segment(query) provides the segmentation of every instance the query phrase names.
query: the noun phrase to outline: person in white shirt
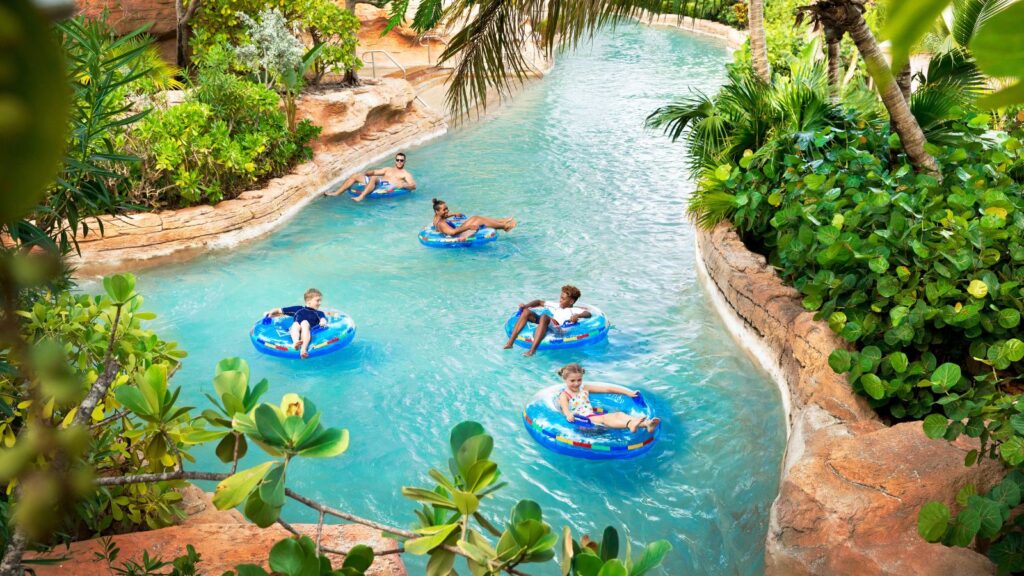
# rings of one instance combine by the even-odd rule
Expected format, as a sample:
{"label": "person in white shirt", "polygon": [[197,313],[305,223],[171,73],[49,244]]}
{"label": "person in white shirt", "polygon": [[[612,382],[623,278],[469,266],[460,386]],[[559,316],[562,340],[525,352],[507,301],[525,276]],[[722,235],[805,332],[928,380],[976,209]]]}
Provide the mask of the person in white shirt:
{"label": "person in white shirt", "polygon": [[[546,335],[550,326],[559,332],[563,325],[576,322],[580,319],[591,317],[591,313],[584,308],[574,306],[581,294],[579,289],[571,285],[566,285],[562,287],[559,300],[557,304],[538,299],[519,305],[520,316],[504,348],[511,349],[516,339],[529,321],[537,324],[531,348],[523,355],[528,357],[534,355],[537,348]],[[534,311],[533,308],[544,308],[540,311]]]}

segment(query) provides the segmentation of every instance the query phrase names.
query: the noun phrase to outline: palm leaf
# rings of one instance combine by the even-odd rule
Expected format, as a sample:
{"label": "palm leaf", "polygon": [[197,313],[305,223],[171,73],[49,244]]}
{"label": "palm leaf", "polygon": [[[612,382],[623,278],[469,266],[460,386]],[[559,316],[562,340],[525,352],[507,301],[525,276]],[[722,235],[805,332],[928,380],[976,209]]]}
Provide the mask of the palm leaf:
{"label": "palm leaf", "polygon": [[953,19],[952,34],[959,46],[964,47],[968,46],[981,27],[992,17],[1018,0],[955,0],[953,7]]}
{"label": "palm leaf", "polygon": [[[557,48],[574,48],[583,38],[591,38],[602,26],[615,24],[625,19],[650,17],[663,12],[661,0],[457,0],[439,17],[424,17],[416,29],[444,18],[452,22],[461,22],[465,25],[454,37],[439,59],[439,63],[455,61],[454,71],[447,95],[447,106],[457,119],[478,107],[485,108],[488,89],[495,89],[501,95],[507,94],[534,72],[534,66],[524,56],[531,49],[539,50],[545,57],[550,57]],[[699,15],[711,7],[721,7],[727,0],[700,0],[693,2],[674,0],[673,8],[680,15]],[[393,16],[407,8],[407,0],[396,0]]]}

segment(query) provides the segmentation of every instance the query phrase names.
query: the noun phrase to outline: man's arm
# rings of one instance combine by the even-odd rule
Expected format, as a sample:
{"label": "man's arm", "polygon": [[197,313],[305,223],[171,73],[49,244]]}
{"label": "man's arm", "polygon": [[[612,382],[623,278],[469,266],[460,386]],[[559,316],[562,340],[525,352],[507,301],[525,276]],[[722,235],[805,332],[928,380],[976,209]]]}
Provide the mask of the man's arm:
{"label": "man's arm", "polygon": [[544,301],[539,299],[535,299],[525,304],[521,304],[518,308],[523,309],[532,308],[542,306],[544,305]]}
{"label": "man's arm", "polygon": [[411,173],[406,171],[405,175],[405,179],[407,182],[407,188],[413,190],[417,189],[417,185]]}

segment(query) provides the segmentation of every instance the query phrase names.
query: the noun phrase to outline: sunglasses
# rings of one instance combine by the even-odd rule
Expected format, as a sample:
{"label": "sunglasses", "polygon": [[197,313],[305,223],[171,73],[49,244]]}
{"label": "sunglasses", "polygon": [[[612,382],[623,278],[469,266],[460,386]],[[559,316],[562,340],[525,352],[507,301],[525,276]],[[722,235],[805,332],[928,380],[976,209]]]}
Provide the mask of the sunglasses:
{"label": "sunglasses", "polygon": [[403,163],[407,160],[404,158],[395,158],[395,162],[398,162]]}

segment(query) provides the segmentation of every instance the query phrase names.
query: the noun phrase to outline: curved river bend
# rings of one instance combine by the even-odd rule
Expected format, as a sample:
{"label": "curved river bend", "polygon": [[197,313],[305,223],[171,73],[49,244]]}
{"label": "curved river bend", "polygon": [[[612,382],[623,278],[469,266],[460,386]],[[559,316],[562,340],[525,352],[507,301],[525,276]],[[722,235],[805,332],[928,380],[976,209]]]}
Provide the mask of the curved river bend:
{"label": "curved river bend", "polygon": [[[763,571],[763,544],[786,437],[778,390],[735,345],[703,294],[695,276],[692,228],[684,219],[685,200],[692,185],[684,167],[683,148],[642,127],[651,110],[692,88],[712,93],[723,80],[728,51],[714,41],[671,31],[623,25],[573,54],[563,55],[552,73],[486,120],[407,153],[421,190],[408,197],[358,205],[343,197],[319,199],[269,239],[141,273],[138,288],[159,318],[155,323],[161,336],[178,341],[191,354],[174,380],[188,403],[205,408],[214,366],[221,357],[243,356],[257,377],[271,380],[270,402],[289,390],[308,396],[323,410],[325,423],[350,429],[349,452],[333,460],[295,461],[289,470],[289,486],[324,502],[361,515],[404,526],[412,522],[414,505],[399,495],[401,485],[428,485],[427,469],[446,467],[448,430],[462,419],[481,420],[495,439],[495,456],[509,485],[484,507],[494,519],[504,519],[513,501],[528,497],[542,504],[548,523],[597,535],[606,524],[627,525],[635,542],[666,538],[674,545],[664,573],[755,574]],[[522,408],[535,391],[556,381],[555,368],[573,359],[582,362],[593,380],[644,388],[666,422],[659,444],[643,458],[610,463],[578,460],[549,453],[534,443],[521,424]],[[581,287],[584,301],[601,306],[614,325],[607,344],[577,351],[543,352],[531,360],[503,349],[503,322],[517,303],[533,298],[555,298],[565,282]],[[326,306],[347,311],[359,326],[355,342],[341,353],[303,363],[259,355],[248,341],[249,327],[266,309],[298,303],[310,285],[322,289]],[[416,232],[431,219],[430,197],[444,198],[455,211],[519,218],[519,228],[489,246],[473,251],[427,249],[417,242]],[[197,469],[222,470],[211,449],[200,452]],[[291,521],[316,521],[307,511],[291,506],[284,513]],[[421,573],[424,562],[407,556],[412,573]],[[255,463],[261,455],[253,449],[243,465]],[[554,564],[531,574],[556,573]]]}

